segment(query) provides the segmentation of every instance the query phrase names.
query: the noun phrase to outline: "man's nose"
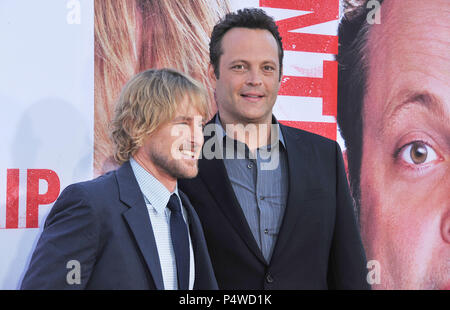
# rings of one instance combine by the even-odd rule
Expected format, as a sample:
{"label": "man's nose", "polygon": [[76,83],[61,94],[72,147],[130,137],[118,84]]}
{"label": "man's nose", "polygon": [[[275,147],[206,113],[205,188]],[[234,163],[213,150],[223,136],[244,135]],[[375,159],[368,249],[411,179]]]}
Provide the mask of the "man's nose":
{"label": "man's nose", "polygon": [[258,71],[260,70],[252,69],[254,70],[249,70],[248,73],[246,83],[249,85],[254,86],[258,86],[262,84],[262,81],[261,72]]}
{"label": "man's nose", "polygon": [[203,145],[204,139],[203,133],[202,126],[193,126],[191,132],[191,142],[194,146],[199,147],[200,147]]}

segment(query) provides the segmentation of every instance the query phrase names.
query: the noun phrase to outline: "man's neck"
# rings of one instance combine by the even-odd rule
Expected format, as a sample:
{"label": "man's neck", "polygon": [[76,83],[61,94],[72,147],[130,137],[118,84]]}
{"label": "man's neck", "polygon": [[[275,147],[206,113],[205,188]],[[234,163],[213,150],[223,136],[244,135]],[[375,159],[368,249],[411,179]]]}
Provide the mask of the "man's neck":
{"label": "man's neck", "polygon": [[177,184],[177,180],[163,171],[151,162],[143,153],[138,151],[133,157],[136,162],[149,173],[154,177],[172,193],[173,193],[175,189]]}
{"label": "man's neck", "polygon": [[264,120],[256,122],[245,122],[229,120],[222,118],[219,114],[219,120],[227,136],[233,139],[241,142],[246,144],[250,151],[253,152],[257,149],[263,146],[269,145],[271,140],[271,131],[272,119]]}

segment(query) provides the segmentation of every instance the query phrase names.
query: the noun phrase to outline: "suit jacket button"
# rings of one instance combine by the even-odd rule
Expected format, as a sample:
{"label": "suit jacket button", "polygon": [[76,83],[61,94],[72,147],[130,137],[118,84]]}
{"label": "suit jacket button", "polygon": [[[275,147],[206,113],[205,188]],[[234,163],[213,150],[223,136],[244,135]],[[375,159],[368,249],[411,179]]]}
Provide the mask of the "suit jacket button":
{"label": "suit jacket button", "polygon": [[269,273],[266,277],[266,282],[269,283],[273,283],[274,279],[273,278]]}

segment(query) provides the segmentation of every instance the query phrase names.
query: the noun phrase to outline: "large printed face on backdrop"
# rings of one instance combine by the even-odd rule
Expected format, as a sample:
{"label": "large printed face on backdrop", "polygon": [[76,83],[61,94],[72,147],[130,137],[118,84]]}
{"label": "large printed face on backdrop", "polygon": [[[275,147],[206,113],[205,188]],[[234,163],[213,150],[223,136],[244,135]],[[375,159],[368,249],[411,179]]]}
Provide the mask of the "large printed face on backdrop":
{"label": "large printed face on backdrop", "polygon": [[273,107],[275,103],[280,85],[279,75],[280,67],[278,53],[278,46],[276,40],[268,30],[241,28],[233,28],[223,35],[221,46],[222,53],[220,57],[219,68],[219,78],[216,79],[213,67],[209,66],[209,74],[215,85],[215,96],[221,118],[225,123],[237,123],[241,124],[256,123],[270,123]]}
{"label": "large printed face on backdrop", "polygon": [[174,182],[179,178],[192,178],[196,176],[198,172],[198,160],[203,143],[203,135],[202,131],[203,119],[202,115],[188,99],[187,95],[180,104],[173,119],[159,127],[145,139],[143,145],[133,157],[148,171],[150,172],[165,185]]}
{"label": "large printed face on backdrop", "polygon": [[384,1],[381,12],[381,24],[372,26],[368,39],[369,69],[363,115],[363,145],[361,173],[361,231],[368,260],[378,260],[381,268],[381,283],[373,288],[418,289],[450,289],[450,78],[450,18],[450,2],[446,0],[435,0],[431,1],[416,0],[412,1]]}

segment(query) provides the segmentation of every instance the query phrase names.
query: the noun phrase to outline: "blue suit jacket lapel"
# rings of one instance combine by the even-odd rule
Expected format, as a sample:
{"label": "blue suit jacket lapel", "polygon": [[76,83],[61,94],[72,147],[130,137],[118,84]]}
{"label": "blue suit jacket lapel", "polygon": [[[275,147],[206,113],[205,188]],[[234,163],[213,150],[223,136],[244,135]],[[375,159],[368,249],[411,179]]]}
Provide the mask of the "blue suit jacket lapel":
{"label": "blue suit jacket lapel", "polygon": [[129,226],[137,242],[139,248],[152,275],[155,285],[158,290],[163,290],[164,286],[159,258],[156,243],[147,208],[143,196],[133,172],[130,163],[126,162],[118,169],[116,173],[119,189],[120,200],[130,208],[122,214],[123,215]]}

